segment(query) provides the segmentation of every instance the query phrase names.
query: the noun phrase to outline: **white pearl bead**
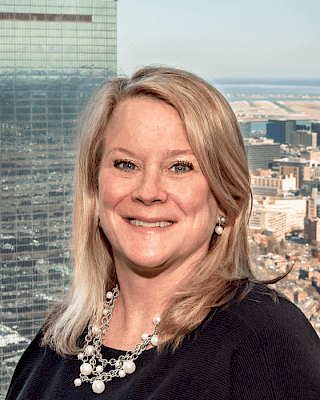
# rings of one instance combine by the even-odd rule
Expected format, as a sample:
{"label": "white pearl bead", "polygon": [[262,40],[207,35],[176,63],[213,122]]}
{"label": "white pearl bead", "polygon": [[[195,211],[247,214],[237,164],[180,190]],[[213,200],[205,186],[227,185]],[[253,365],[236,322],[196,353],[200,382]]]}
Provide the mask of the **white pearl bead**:
{"label": "white pearl bead", "polygon": [[75,387],[76,387],[80,386],[82,382],[80,378],[78,378],[74,380],[74,383]]}
{"label": "white pearl bead", "polygon": [[89,356],[91,356],[92,355],[94,350],[93,346],[88,345],[85,350],[85,353]]}
{"label": "white pearl bead", "polygon": [[100,328],[98,326],[94,325],[92,328],[92,332],[94,335],[98,335],[100,332]]}
{"label": "white pearl bead", "polygon": [[107,299],[112,299],[113,295],[113,293],[109,291],[109,293],[108,291],[106,295]]}
{"label": "white pearl bead", "polygon": [[95,380],[92,385],[92,388],[93,392],[98,393],[96,394],[101,394],[105,389],[105,385],[103,381],[99,380]]}
{"label": "white pearl bead", "polygon": [[215,228],[215,232],[219,235],[221,235],[223,232],[223,228],[220,226],[216,226]]}
{"label": "white pearl bead", "polygon": [[108,314],[108,310],[107,309],[103,309],[103,314],[106,315]]}
{"label": "white pearl bead", "polygon": [[125,361],[123,367],[123,369],[126,373],[131,374],[135,371],[136,367],[134,362],[132,361]]}
{"label": "white pearl bead", "polygon": [[154,316],[153,321],[153,322],[155,325],[160,323],[161,318],[159,317],[161,316],[158,315]]}
{"label": "white pearl bead", "polygon": [[141,337],[143,341],[147,340],[148,338],[148,334],[147,333],[143,333]]}
{"label": "white pearl bead", "polygon": [[103,366],[99,365],[96,367],[96,370],[99,374],[103,372]]}
{"label": "white pearl bead", "polygon": [[77,356],[78,360],[83,360],[84,356],[84,354],[83,353],[79,353]]}
{"label": "white pearl bead", "polygon": [[155,335],[151,338],[151,342],[153,346],[157,346],[159,341],[158,337],[159,336]]}
{"label": "white pearl bead", "polygon": [[126,376],[126,373],[122,368],[119,372],[119,377],[122,378]]}
{"label": "white pearl bead", "polygon": [[89,363],[85,363],[83,364],[82,364],[80,368],[80,372],[84,375],[90,375],[92,372],[92,367]]}
{"label": "white pearl bead", "polygon": [[115,367],[115,368],[119,368],[121,366],[121,362],[118,360],[117,362],[116,360]]}

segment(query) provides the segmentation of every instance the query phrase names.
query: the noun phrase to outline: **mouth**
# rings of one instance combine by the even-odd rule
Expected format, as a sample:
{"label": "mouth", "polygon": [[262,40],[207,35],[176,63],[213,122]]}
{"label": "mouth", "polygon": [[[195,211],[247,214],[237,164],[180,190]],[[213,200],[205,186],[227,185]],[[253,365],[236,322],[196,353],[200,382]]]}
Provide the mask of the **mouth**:
{"label": "mouth", "polygon": [[158,227],[160,228],[169,226],[173,224],[173,222],[171,221],[166,221],[150,222],[146,222],[139,220],[138,220],[131,218],[127,218],[126,220],[131,224],[137,226],[153,228],[157,228]]}

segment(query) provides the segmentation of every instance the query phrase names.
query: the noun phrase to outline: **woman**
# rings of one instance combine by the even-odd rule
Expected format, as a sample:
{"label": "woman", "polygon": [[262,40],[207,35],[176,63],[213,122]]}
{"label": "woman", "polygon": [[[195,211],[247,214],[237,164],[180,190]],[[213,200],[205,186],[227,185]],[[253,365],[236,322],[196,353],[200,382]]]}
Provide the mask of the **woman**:
{"label": "woman", "polygon": [[76,173],[73,232],[74,277],[72,287],[65,302],[51,311],[44,326],[26,352],[17,367],[7,399],[17,399],[135,399],[320,399],[320,346],[318,337],[305,317],[295,306],[263,284],[256,283],[250,268],[247,238],[247,227],[251,197],[249,173],[245,150],[236,118],[226,100],[210,84],[190,73],[172,68],[150,67],[138,71],[130,78],[118,78],[102,86],[90,103],[79,125],[81,135]]}

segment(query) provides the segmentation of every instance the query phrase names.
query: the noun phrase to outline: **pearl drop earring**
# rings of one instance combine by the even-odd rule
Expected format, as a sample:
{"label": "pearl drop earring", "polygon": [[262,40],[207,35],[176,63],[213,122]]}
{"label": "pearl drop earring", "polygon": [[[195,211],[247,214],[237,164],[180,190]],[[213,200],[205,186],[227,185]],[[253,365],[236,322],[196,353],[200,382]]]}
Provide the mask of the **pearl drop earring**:
{"label": "pearl drop earring", "polygon": [[218,224],[220,224],[215,227],[215,233],[219,235],[221,235],[222,234],[224,230],[223,226],[226,222],[226,220],[225,216],[221,215],[220,215],[218,220]]}

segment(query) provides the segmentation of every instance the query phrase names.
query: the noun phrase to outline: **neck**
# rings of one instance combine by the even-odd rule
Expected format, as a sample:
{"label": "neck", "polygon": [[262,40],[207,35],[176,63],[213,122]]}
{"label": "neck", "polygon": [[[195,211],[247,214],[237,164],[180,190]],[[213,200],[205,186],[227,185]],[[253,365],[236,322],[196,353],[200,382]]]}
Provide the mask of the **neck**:
{"label": "neck", "polygon": [[163,311],[166,309],[174,294],[183,284],[186,278],[191,272],[183,268],[168,269],[152,277],[148,277],[143,274],[138,274],[132,269],[128,268],[124,268],[118,264],[117,275],[120,288],[120,293],[116,301],[109,330],[104,341],[105,346],[123,350],[132,349],[137,343],[141,342],[141,335],[144,333],[151,333],[154,327],[153,318],[156,315],[162,315]]}

